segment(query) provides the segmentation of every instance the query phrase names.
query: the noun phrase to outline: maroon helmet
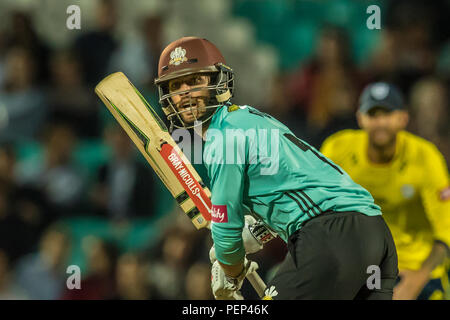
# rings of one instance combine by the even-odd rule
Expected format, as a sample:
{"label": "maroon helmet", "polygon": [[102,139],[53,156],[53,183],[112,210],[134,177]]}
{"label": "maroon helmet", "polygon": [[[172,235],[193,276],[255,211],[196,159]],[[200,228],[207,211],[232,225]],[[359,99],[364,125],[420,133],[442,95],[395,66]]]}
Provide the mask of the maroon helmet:
{"label": "maroon helmet", "polygon": [[[207,89],[208,95],[201,97],[205,101],[206,111],[204,115],[196,120],[204,122],[209,120],[217,107],[224,105],[231,99],[233,90],[233,74],[232,69],[225,65],[225,59],[215,45],[205,39],[194,37],[183,37],[169,44],[163,51],[159,59],[158,72],[158,78],[154,80],[159,92],[159,101],[168,119],[171,123],[171,131],[173,127],[182,128],[191,128],[195,125],[188,124],[183,121],[180,114],[184,112],[192,111],[192,108],[197,108],[195,102],[191,103],[190,108],[183,111],[178,111],[175,107],[171,98],[173,96]],[[203,74],[209,76],[209,82],[207,86],[200,89],[194,88],[189,90],[173,93],[169,93],[169,81],[174,79],[188,76],[195,74]]]}

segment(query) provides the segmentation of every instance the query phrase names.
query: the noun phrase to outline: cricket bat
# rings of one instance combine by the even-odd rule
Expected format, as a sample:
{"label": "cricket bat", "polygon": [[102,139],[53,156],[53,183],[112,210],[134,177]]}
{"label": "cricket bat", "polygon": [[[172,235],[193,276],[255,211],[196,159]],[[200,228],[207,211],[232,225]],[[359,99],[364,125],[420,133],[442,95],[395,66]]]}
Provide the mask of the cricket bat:
{"label": "cricket bat", "polygon": [[[122,72],[116,72],[106,77],[96,86],[95,91],[111,113],[128,135],[175,199],[178,204],[194,225],[198,229],[211,227],[211,192],[205,185],[195,169],[172,138],[167,127],[150,105]],[[246,277],[262,299],[266,285],[255,271]]]}

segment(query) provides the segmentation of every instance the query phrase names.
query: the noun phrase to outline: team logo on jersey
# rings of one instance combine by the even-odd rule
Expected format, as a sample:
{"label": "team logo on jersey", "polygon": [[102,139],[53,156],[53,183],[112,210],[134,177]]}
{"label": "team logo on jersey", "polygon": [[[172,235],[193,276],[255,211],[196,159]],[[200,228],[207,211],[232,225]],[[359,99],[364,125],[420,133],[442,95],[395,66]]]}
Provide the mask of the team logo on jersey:
{"label": "team logo on jersey", "polygon": [[404,198],[409,199],[411,199],[414,195],[415,194],[415,190],[413,186],[411,185],[403,185],[401,188],[401,192]]}
{"label": "team logo on jersey", "polygon": [[241,109],[236,105],[234,104],[228,107],[228,112],[232,112]]}
{"label": "team logo on jersey", "polygon": [[383,83],[379,83],[379,84],[374,85],[371,90],[371,94],[374,98],[378,100],[382,100],[386,98],[389,92],[389,87],[388,85]]}
{"label": "team logo on jersey", "polygon": [[278,295],[277,289],[276,291],[275,286],[271,286],[271,287],[266,289],[264,292],[265,296],[261,299],[264,300],[273,300],[273,296],[274,297]]}
{"label": "team logo on jersey", "polygon": [[442,201],[446,201],[450,200],[450,187],[448,187],[444,189],[440,192],[440,200]]}
{"label": "team logo on jersey", "polygon": [[176,47],[170,54],[170,59],[169,64],[177,66],[186,61],[187,61],[186,52],[186,50],[181,47]]}
{"label": "team logo on jersey", "polygon": [[228,222],[227,210],[227,206],[225,205],[212,205],[211,216],[212,221],[218,223],[223,223]]}

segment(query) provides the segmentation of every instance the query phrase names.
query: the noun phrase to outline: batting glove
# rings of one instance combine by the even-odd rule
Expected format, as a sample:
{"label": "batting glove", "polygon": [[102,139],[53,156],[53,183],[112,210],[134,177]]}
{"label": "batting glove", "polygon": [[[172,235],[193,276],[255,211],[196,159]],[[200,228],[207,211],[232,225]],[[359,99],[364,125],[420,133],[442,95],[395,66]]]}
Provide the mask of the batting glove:
{"label": "batting glove", "polygon": [[[243,243],[245,250],[246,254],[250,254],[255,253],[262,249],[264,244],[275,238],[276,234],[267,229],[267,228],[261,221],[257,221],[254,217],[250,215],[245,215],[245,225],[243,229],[242,234]],[[214,246],[210,249],[209,256],[212,264],[216,259]]]}
{"label": "batting glove", "polygon": [[243,300],[242,294],[239,291],[241,288],[244,280],[247,275],[255,271],[259,268],[258,264],[245,258],[244,264],[244,268],[239,276],[235,277],[230,277],[225,275],[224,271],[217,260],[214,262],[212,268],[211,286],[213,294],[216,300]]}

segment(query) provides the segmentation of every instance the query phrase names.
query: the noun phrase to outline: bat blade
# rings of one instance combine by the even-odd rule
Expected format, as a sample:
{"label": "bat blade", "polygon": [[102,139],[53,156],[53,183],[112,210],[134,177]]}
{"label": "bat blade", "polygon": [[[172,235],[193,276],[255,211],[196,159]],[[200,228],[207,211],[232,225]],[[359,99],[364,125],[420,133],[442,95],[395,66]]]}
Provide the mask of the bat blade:
{"label": "bat blade", "polygon": [[211,192],[204,185],[200,177],[192,165],[179,148],[169,133],[164,123],[153,109],[123,73],[118,72],[108,76],[96,86],[95,91],[111,113],[128,135],[141,153],[176,200],[181,208],[191,220],[197,229],[207,227],[211,218],[209,209]]}

